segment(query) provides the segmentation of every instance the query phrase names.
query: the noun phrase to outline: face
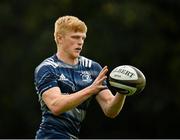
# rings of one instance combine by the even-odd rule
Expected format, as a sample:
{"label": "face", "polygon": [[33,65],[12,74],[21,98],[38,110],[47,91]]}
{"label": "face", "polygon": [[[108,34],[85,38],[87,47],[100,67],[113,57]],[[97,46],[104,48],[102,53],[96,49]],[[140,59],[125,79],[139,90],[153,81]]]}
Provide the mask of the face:
{"label": "face", "polygon": [[69,32],[59,38],[60,48],[60,50],[63,54],[72,59],[74,59],[78,58],[82,49],[84,42],[84,41],[86,37],[86,33],[78,32]]}

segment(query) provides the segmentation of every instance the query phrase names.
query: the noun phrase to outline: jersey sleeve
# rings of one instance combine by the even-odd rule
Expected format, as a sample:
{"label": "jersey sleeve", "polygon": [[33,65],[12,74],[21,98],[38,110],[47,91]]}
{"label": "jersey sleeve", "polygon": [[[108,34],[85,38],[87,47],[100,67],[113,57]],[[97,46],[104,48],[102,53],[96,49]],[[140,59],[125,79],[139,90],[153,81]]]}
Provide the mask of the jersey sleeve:
{"label": "jersey sleeve", "polygon": [[53,72],[51,67],[46,65],[39,67],[37,67],[34,73],[34,80],[35,86],[37,93],[37,94],[41,94],[47,90],[53,87],[59,86],[58,85],[57,78],[55,74]]}

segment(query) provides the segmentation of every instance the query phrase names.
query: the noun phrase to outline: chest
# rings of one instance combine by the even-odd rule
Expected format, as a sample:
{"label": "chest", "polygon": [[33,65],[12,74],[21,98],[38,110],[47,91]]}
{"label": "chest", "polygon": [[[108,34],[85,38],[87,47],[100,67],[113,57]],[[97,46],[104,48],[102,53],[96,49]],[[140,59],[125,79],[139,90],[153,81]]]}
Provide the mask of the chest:
{"label": "chest", "polygon": [[58,69],[57,74],[57,78],[58,84],[62,92],[65,93],[67,92],[72,93],[80,90],[90,85],[91,85],[94,80],[95,77],[90,69],[77,69],[67,68],[69,69],[65,68],[60,68],[62,69]]}

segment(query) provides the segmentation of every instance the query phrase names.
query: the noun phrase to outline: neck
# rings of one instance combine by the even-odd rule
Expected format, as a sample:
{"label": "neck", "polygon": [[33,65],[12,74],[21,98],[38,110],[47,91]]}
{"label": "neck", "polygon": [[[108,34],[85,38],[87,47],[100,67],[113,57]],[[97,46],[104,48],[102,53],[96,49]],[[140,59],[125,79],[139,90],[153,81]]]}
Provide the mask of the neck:
{"label": "neck", "polygon": [[73,58],[69,57],[66,55],[65,55],[62,53],[58,51],[56,54],[56,55],[58,58],[60,60],[67,64],[72,65],[76,65],[78,62],[78,58]]}

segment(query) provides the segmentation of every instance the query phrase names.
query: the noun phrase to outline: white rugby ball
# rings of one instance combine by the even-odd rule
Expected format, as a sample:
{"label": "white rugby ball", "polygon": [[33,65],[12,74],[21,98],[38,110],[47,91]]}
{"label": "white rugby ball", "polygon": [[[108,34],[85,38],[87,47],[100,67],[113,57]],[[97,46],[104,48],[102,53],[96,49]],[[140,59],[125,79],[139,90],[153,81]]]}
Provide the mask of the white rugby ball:
{"label": "white rugby ball", "polygon": [[126,94],[129,96],[131,95],[140,93],[145,87],[146,83],[146,79],[143,73],[137,68],[130,65],[122,65],[117,67],[112,70],[109,76],[109,83],[112,88],[116,89],[122,91],[120,90],[127,92]]}

